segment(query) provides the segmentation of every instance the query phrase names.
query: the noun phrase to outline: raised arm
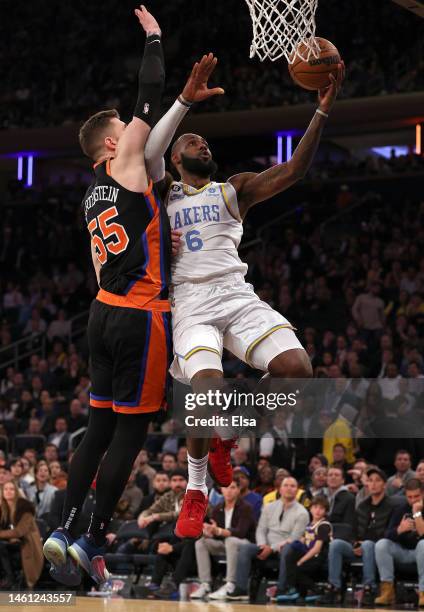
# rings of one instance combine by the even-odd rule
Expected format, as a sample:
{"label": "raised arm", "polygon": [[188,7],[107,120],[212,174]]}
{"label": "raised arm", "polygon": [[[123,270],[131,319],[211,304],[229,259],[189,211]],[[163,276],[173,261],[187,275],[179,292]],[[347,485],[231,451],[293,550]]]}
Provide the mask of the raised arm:
{"label": "raised arm", "polygon": [[161,40],[161,31],[155,19],[142,4],[139,9],[135,9],[135,13],[146,34],[146,43],[139,73],[138,96],[132,119],[122,132],[117,145],[115,156],[111,163],[112,176],[126,188],[136,191],[143,191],[147,189],[147,178],[144,159],[144,149],[147,138],[160,107],[165,78],[164,64]]}
{"label": "raised arm", "polygon": [[311,165],[318,147],[326,120],[341,87],[345,73],[344,63],[338,66],[337,78],[330,74],[331,84],[328,88],[319,91],[319,105],[303,137],[295,150],[292,158],[288,162],[276,165],[261,173],[243,173],[233,176],[229,180],[237,191],[240,213],[243,218],[250,207],[271,197],[287,189],[300,179],[304,177]]}
{"label": "raised arm", "polygon": [[208,55],[204,55],[200,61],[196,62],[181,94],[172,106],[154,127],[148,138],[145,151],[146,164],[148,171],[154,182],[162,181],[165,176],[165,163],[163,157],[171,142],[178,127],[193,103],[203,101],[215,95],[224,95],[224,90],[219,87],[208,89],[208,81],[216,66],[217,60],[211,52]]}

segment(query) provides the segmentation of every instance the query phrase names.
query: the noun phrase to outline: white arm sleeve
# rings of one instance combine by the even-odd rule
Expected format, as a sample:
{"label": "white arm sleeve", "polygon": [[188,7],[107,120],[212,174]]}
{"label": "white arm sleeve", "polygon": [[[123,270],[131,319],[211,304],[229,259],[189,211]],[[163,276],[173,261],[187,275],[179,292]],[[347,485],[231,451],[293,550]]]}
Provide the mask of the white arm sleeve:
{"label": "white arm sleeve", "polygon": [[145,149],[145,159],[148,173],[151,177],[154,183],[163,179],[165,175],[165,162],[163,157],[171,142],[179,125],[185,116],[189,108],[176,100],[173,105],[155,126],[149,135]]}

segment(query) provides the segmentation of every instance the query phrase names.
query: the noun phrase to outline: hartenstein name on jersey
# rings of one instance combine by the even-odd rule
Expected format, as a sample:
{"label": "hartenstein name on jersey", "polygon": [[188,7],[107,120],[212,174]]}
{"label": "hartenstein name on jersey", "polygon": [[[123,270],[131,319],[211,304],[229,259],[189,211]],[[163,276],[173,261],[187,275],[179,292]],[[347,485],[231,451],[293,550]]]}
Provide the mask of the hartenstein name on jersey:
{"label": "hartenstein name on jersey", "polygon": [[88,196],[84,202],[84,206],[85,214],[87,217],[88,210],[94,206],[97,201],[110,201],[116,204],[119,192],[119,188],[113,186],[107,185],[101,185],[95,187],[89,197]]}

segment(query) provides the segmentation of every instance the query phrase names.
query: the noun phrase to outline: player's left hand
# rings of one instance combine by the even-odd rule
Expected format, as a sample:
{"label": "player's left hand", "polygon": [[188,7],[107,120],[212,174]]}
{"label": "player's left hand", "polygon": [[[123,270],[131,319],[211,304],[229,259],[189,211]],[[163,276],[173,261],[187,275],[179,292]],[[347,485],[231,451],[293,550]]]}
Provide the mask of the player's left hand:
{"label": "player's left hand", "polygon": [[200,102],[216,95],[222,95],[225,93],[223,89],[219,87],[208,89],[208,81],[217,64],[217,59],[211,52],[207,55],[204,55],[200,61],[195,63],[182,93],[183,98],[189,102]]}
{"label": "player's left hand", "polygon": [[172,256],[176,256],[178,254],[181,244],[181,240],[182,232],[181,232],[177,230],[171,230],[172,255]]}
{"label": "player's left hand", "polygon": [[327,88],[319,90],[318,96],[319,104],[319,108],[324,112],[329,113],[333,105],[342,86],[345,76],[345,65],[343,61],[338,65],[337,72],[337,77],[330,73],[329,76],[331,83]]}

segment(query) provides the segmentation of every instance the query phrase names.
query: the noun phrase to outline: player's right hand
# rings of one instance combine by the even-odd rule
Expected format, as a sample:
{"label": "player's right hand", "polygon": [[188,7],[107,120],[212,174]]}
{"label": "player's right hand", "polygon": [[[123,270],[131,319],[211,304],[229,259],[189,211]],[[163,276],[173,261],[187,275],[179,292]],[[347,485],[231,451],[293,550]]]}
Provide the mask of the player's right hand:
{"label": "player's right hand", "polygon": [[181,232],[177,230],[171,230],[172,255],[173,257],[177,255],[179,251],[181,244],[181,240],[182,232]]}
{"label": "player's right hand", "polygon": [[140,23],[147,35],[156,34],[161,35],[161,31],[159,25],[157,21],[151,13],[147,10],[145,6],[141,4],[140,7],[134,10],[135,14],[138,18]]}
{"label": "player's right hand", "polygon": [[214,56],[212,52],[207,55],[204,55],[200,61],[195,63],[182,93],[182,97],[190,103],[203,101],[215,95],[222,95],[225,93],[223,89],[219,87],[208,89],[208,81],[216,66],[218,60]]}

